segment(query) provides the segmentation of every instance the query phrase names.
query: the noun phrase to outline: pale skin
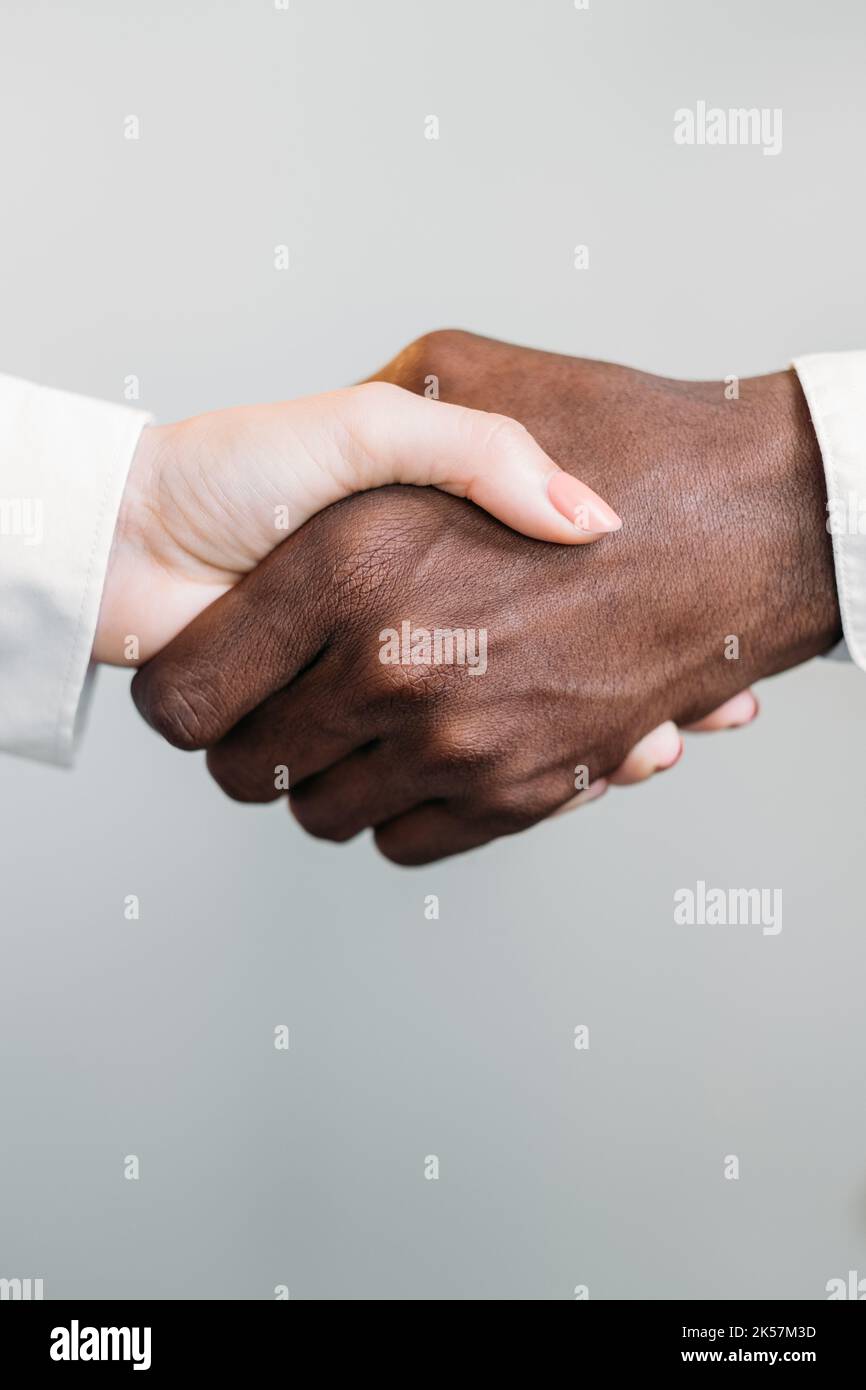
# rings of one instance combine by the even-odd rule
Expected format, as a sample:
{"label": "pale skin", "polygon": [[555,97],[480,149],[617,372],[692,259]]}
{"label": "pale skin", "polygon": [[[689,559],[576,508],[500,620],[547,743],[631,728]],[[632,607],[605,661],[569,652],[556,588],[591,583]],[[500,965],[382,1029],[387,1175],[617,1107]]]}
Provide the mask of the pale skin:
{"label": "pale skin", "polygon": [[[621,518],[592,489],[559,468],[521,425],[505,416],[422,398],[391,383],[373,382],[297,401],[222,410],[143,431],[123,498],[93,652],[94,661],[125,666],[148,660],[311,517],[350,494],[395,483],[432,486],[470,500],[510,527],[537,540],[567,545],[614,542]],[[597,798],[608,786],[635,783],[676,764],[684,750],[680,732],[670,721],[644,737],[612,776],[574,797],[573,806]],[[693,727],[702,730],[730,728],[750,722],[758,708],[751,691],[743,691]],[[127,636],[138,639],[138,661],[127,659]]]}

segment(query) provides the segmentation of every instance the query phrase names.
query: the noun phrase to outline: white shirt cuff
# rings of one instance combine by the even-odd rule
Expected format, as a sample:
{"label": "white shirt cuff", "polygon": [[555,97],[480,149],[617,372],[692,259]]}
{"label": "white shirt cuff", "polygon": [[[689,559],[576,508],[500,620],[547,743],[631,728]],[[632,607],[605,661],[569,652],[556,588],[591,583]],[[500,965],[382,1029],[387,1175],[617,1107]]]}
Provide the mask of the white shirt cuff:
{"label": "white shirt cuff", "polygon": [[[793,363],[805,395],[823,459],[828,497],[827,528],[832,538],[837,589],[847,652],[857,665],[866,671],[866,350],[809,355],[796,359]],[[831,655],[845,655],[836,648]]]}
{"label": "white shirt cuff", "polygon": [[147,414],[124,406],[92,400],[0,375],[0,730],[0,749],[55,764],[70,765],[83,707],[92,649],[115,526],[128,472]]}

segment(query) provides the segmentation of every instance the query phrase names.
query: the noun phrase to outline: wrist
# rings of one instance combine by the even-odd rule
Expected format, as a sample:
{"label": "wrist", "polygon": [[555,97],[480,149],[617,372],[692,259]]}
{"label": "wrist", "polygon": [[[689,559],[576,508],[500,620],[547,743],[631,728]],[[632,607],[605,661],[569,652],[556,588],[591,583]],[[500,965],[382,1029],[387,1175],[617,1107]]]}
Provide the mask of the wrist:
{"label": "wrist", "polygon": [[106,573],[92,653],[93,662],[118,665],[136,665],[148,655],[141,651],[143,641],[147,646],[148,578],[149,537],[158,524],[156,483],[159,464],[171,427],[147,426],[142,430],[129,470],[119,511]]}
{"label": "wrist", "polygon": [[647,441],[638,440],[648,464],[632,471],[625,493],[608,492],[626,524],[616,546],[597,554],[607,571],[606,582],[614,600],[629,570],[642,577],[648,595],[642,612],[651,614],[655,637],[644,658],[645,730],[669,717],[684,725],[698,720],[743,688],[829,650],[842,635],[831,545],[825,524],[826,500],[822,458],[796,375],[785,372],[741,382],[738,399],[727,398],[721,383],[652,382],[651,391],[642,390]]}
{"label": "wrist", "polygon": [[768,668],[761,674],[774,674],[829,650],[841,637],[841,619],[836,588],[832,542],[826,526],[827,496],[821,453],[804,396],[795,372],[790,369],[745,383],[746,395],[754,394],[760,417],[760,428],[753,434],[746,419],[742,461],[748,474],[762,478],[762,504],[757,508],[756,563],[763,580],[761,610],[761,661]]}

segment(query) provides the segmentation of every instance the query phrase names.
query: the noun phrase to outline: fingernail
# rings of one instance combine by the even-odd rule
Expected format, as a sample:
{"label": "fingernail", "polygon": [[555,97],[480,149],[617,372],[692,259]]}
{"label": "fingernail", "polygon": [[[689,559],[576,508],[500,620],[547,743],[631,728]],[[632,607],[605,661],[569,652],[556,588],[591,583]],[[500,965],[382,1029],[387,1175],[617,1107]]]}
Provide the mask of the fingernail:
{"label": "fingernail", "polygon": [[741,727],[751,722],[757,715],[759,711],[758,701],[751,691],[743,691],[729,702],[730,723],[725,727],[730,728]]}
{"label": "fingernail", "polygon": [[619,530],[623,521],[604,501],[563,470],[557,470],[550,474],[548,485],[548,495],[555,508],[584,534],[601,534]]}
{"label": "fingernail", "polygon": [[659,772],[673,767],[680,759],[684,751],[684,743],[678,727],[673,721],[667,721],[648,737],[663,745],[662,751],[656,755],[655,771]]}
{"label": "fingernail", "polygon": [[679,736],[678,747],[671,758],[660,763],[657,768],[657,771],[669,770],[679,762],[684,752],[684,741]]}

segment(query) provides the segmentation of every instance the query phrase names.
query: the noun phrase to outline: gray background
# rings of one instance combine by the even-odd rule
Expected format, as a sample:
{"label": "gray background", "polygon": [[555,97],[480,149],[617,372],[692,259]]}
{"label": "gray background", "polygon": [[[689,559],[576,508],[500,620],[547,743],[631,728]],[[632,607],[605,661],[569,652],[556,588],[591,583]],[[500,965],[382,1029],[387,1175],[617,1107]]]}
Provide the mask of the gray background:
{"label": "gray background", "polygon": [[[364,838],[344,849],[306,839],[280,805],[247,809],[222,798],[199,758],[164,747],[134,714],[124,673],[102,673],[78,767],[70,774],[4,758],[0,1002],[0,1277],[43,1276],[46,1296],[270,1297],[280,1283],[296,1298],[567,1299],[584,1283],[593,1297],[823,1297],[827,1279],[866,1269],[866,1051],[862,891],[866,677],[818,662],[766,686],[761,719],[746,732],[690,741],[684,762],[665,778],[459,860],[409,873],[385,863]],[[0,138],[4,192],[0,250],[0,370],[119,400],[128,373],[141,377],[143,403],[165,420],[215,406],[314,392],[368,373],[419,332],[447,325],[689,377],[775,370],[798,352],[866,346],[863,247],[864,9],[857,1],[593,0],[586,14],[570,2],[292,0],[285,14],[267,0],[55,4],[2,0]],[[784,108],[784,151],[674,146],[673,110],[696,103]],[[715,885],[782,887],[784,929],[675,927],[671,894],[700,877]],[[290,245],[291,270],[273,270],[274,244]],[[291,1027],[290,1053],[272,1048],[277,1023]],[[572,269],[576,242],[590,245],[590,270]],[[128,893],[141,895],[141,921],[123,920]],[[123,1180],[127,1153],[140,1155],[141,1181]],[[571,1045],[577,1023],[591,1027],[588,1053]],[[441,920],[423,918],[428,893],[441,895]],[[424,1181],[426,1154],[440,1156],[440,1181]],[[138,143],[122,138],[127,114],[142,122]],[[728,1153],[740,1156],[740,1181],[722,1177]],[[424,139],[424,117],[436,113],[442,138]]]}

